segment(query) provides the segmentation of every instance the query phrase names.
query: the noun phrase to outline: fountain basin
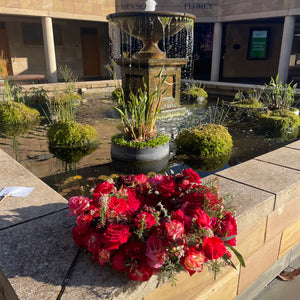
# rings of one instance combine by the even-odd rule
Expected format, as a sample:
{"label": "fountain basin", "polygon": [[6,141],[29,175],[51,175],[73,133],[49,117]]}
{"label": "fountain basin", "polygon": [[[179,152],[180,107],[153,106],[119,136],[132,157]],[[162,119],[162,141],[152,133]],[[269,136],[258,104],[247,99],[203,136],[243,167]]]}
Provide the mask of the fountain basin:
{"label": "fountain basin", "polygon": [[171,36],[182,30],[183,28],[192,29],[194,24],[195,16],[190,14],[173,12],[166,12],[147,11],[143,12],[122,12],[110,14],[106,17],[108,21],[118,25],[122,31],[138,39],[143,41],[144,46],[142,50],[135,54],[135,58],[161,58],[166,57],[166,54],[159,49],[158,42],[165,37]]}

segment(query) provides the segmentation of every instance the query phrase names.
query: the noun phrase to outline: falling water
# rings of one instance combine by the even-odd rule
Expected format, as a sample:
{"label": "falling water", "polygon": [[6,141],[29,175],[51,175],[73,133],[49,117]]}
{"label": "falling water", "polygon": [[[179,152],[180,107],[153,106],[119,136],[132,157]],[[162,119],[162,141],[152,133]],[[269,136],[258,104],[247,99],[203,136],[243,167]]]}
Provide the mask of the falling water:
{"label": "falling water", "polygon": [[146,0],[146,6],[145,11],[155,11],[157,4],[155,0]]}
{"label": "falling water", "polygon": [[165,38],[166,38],[165,36],[165,32],[166,26],[170,26],[170,25],[172,18],[173,17],[158,17],[158,20],[161,22],[163,31],[163,51],[166,51]]}

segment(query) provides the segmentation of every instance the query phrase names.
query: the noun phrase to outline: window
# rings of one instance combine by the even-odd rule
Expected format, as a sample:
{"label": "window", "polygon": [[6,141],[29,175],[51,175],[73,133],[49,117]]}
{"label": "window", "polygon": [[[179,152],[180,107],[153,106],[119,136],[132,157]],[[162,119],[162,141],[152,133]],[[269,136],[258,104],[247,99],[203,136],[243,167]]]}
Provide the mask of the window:
{"label": "window", "polygon": [[[23,36],[23,40],[25,45],[43,45],[42,25],[37,23],[23,23],[22,26]],[[54,41],[55,45],[63,45],[62,37],[62,33],[61,26],[54,23],[53,27]]]}
{"label": "window", "polygon": [[270,28],[250,28],[249,42],[248,47],[248,59],[251,60],[263,60],[267,59],[270,30]]}

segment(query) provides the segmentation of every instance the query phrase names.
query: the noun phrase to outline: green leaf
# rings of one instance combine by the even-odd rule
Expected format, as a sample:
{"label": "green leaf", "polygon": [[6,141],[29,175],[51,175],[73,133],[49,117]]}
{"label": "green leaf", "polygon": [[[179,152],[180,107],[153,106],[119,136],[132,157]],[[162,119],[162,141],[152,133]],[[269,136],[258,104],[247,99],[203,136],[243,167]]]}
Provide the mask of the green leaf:
{"label": "green leaf", "polygon": [[227,243],[226,242],[226,246],[227,246],[231,249],[238,259],[240,263],[243,267],[246,267],[244,260],[241,254],[233,247]]}
{"label": "green leaf", "polygon": [[232,266],[233,268],[237,270],[236,266],[234,264],[226,253],[222,256],[222,258],[227,264]]}

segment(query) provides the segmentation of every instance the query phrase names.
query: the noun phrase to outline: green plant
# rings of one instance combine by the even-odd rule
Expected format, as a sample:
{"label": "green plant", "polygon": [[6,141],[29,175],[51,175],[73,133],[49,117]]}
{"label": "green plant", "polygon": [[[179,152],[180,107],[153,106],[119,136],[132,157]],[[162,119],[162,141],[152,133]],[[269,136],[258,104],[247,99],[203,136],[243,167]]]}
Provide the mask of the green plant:
{"label": "green plant", "polygon": [[189,85],[187,89],[182,91],[181,93],[181,97],[183,101],[194,102],[198,100],[200,98],[206,99],[208,96],[207,92],[205,91],[204,86],[201,85],[203,84],[198,84],[192,83],[194,84]]}
{"label": "green plant", "polygon": [[259,114],[259,124],[262,130],[268,131],[273,134],[272,135],[276,137],[288,134],[296,135],[292,133],[297,132],[299,125],[300,127],[300,118],[294,113],[286,109],[281,109],[279,110],[267,111],[267,112]]}
{"label": "green plant", "polygon": [[143,141],[156,136],[156,130],[155,123],[159,112],[163,94],[166,92],[167,88],[163,90],[163,86],[168,76],[163,76],[163,69],[160,70],[158,77],[158,82],[155,89],[152,93],[148,93],[147,86],[144,81],[144,89],[139,88],[137,94],[130,92],[129,99],[125,99],[124,91],[120,86],[114,91],[118,99],[118,107],[114,107],[115,111],[120,115],[122,123],[124,127],[124,132],[126,140]]}
{"label": "green plant", "polygon": [[60,65],[59,67],[59,71],[62,76],[64,81],[66,84],[66,92],[69,93],[73,93],[74,89],[75,89],[75,83],[77,80],[77,78],[73,73],[71,69],[71,68],[66,65]]}
{"label": "green plant", "polygon": [[31,87],[30,90],[30,92],[26,94],[26,104],[29,105],[40,103],[47,103],[48,99],[48,95],[47,90],[46,90],[42,87]]}
{"label": "green plant", "polygon": [[262,93],[263,93],[262,89],[254,89],[252,90],[248,90],[247,92],[239,91],[235,94],[234,100],[236,100],[231,103],[232,104],[236,106],[254,108],[259,108],[264,106],[263,102],[261,102]]}
{"label": "green plant", "polygon": [[76,147],[84,146],[92,144],[97,142],[97,132],[92,126],[80,124],[72,120],[62,120],[50,125],[49,129],[47,133],[48,140],[51,147],[55,146]]}
{"label": "green plant", "polygon": [[227,153],[231,151],[233,145],[232,138],[227,129],[227,128],[222,125],[212,124],[207,124],[181,130],[175,140],[179,154],[181,152],[206,157],[211,156],[222,155]]}
{"label": "green plant", "polygon": [[283,82],[279,81],[278,80],[278,76],[277,74],[276,79],[272,78],[271,79],[269,83],[270,84],[266,84],[266,88],[264,90],[263,97],[268,106],[270,110],[279,109],[289,109],[294,102],[297,84],[292,85],[292,81],[288,84],[284,84]]}

